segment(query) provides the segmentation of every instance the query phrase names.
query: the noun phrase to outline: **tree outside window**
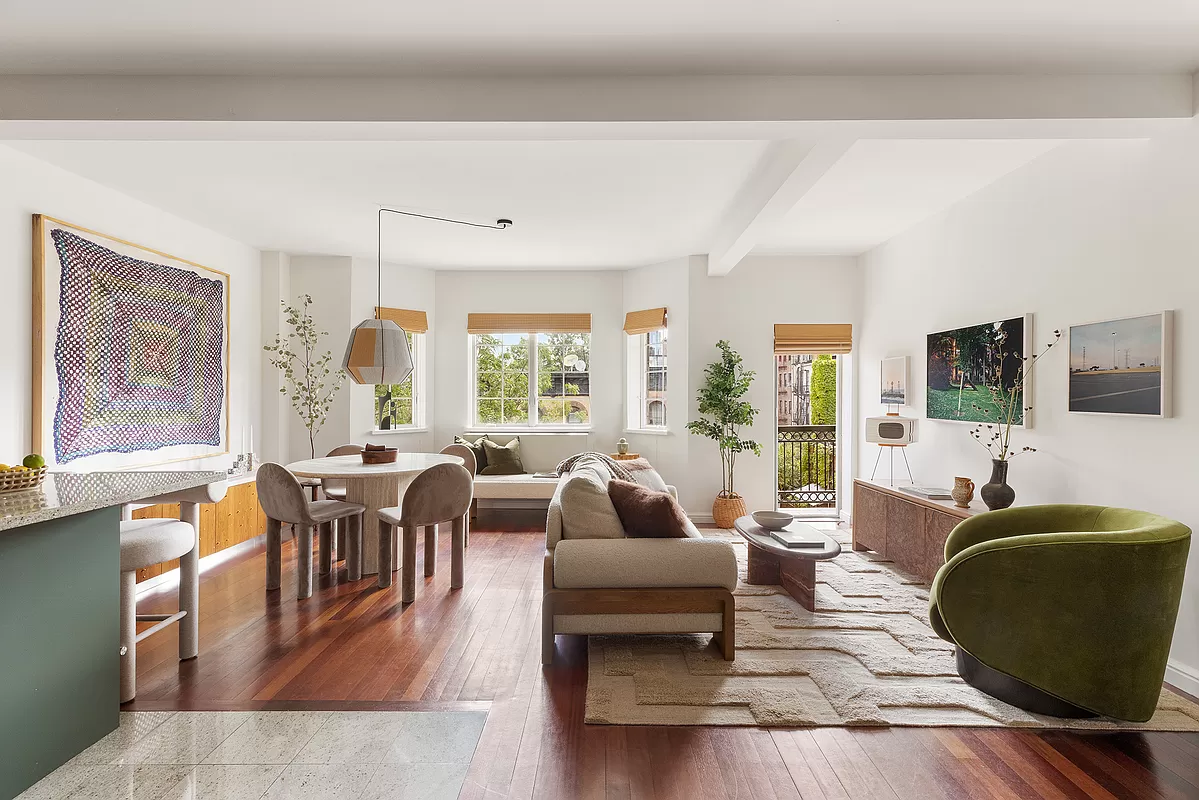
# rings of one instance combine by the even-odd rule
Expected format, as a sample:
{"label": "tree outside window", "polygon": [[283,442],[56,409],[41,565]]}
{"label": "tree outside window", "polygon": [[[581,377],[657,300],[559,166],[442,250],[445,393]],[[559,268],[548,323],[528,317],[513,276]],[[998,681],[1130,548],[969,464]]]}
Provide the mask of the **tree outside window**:
{"label": "tree outside window", "polygon": [[[499,425],[562,425],[587,424],[590,418],[589,335],[584,333],[498,334],[476,334],[473,338],[475,385],[475,423],[482,426]],[[531,362],[530,355],[535,349],[537,358]],[[535,386],[535,394],[529,390]]]}
{"label": "tree outside window", "polygon": [[374,419],[378,430],[388,430],[417,424],[416,394],[413,388],[423,367],[421,362],[419,344],[413,333],[407,333],[408,345],[413,357],[413,371],[403,383],[386,385],[375,385]]}

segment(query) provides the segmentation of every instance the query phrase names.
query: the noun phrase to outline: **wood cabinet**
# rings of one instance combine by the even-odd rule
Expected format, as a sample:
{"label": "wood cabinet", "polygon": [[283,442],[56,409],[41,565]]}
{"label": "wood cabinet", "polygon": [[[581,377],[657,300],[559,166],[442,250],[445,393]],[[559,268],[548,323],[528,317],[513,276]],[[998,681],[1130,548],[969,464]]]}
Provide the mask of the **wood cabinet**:
{"label": "wood cabinet", "polygon": [[[250,481],[230,485],[225,498],[218,503],[200,505],[200,556],[203,557],[264,534],[266,529],[266,517],[258,502],[255,481]],[[155,518],[179,518],[179,504],[158,504],[135,510],[132,515],[134,519]],[[177,568],[179,561],[173,560],[138,570],[137,578],[139,582]]]}
{"label": "wood cabinet", "polygon": [[958,508],[950,501],[926,500],[879,483],[858,479],[854,483],[853,530],[853,550],[874,550],[891,560],[901,569],[930,583],[944,560],[944,546],[951,530],[965,518],[982,511],[982,507]]}

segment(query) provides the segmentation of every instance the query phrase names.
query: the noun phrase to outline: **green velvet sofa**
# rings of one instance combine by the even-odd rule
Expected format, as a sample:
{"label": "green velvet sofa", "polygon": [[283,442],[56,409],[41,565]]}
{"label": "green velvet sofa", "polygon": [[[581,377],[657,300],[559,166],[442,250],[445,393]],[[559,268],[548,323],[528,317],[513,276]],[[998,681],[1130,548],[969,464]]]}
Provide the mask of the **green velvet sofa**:
{"label": "green velvet sofa", "polygon": [[946,540],[945,563],[936,574],[930,593],[930,623],[940,637],[957,645],[958,670],[964,679],[992,696],[1037,713],[1077,717],[1101,715],[1128,721],[1146,721],[1153,715],[1162,685],[1180,600],[1191,532],[1183,523],[1149,513],[1119,508],[1076,505],[1044,505],[1008,509],[976,515],[957,525]]}

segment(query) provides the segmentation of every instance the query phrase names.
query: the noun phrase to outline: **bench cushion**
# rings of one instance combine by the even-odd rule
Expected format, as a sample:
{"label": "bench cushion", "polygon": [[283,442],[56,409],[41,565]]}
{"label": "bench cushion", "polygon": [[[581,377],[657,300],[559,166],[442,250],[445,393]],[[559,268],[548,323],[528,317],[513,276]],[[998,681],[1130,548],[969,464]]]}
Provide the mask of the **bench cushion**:
{"label": "bench cushion", "polygon": [[527,474],[518,475],[479,475],[475,477],[474,492],[476,499],[539,499],[549,500],[554,494],[559,481],[556,477],[540,478]]}

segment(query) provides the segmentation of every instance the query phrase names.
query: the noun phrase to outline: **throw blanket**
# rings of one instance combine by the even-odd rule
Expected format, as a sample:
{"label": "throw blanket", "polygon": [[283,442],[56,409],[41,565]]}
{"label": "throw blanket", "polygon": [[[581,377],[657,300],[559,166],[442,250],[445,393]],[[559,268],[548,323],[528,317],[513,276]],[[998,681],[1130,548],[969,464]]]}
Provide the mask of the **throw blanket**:
{"label": "throw blanket", "polygon": [[604,463],[613,476],[620,480],[635,482],[632,472],[624,465],[633,462],[620,462],[603,453],[593,452],[585,452],[571,456],[559,463],[556,469],[557,476],[561,476],[570,471],[577,462],[585,458],[593,458]]}

